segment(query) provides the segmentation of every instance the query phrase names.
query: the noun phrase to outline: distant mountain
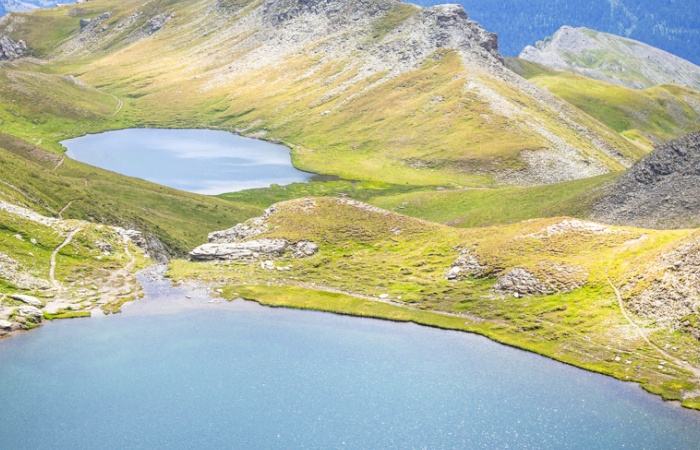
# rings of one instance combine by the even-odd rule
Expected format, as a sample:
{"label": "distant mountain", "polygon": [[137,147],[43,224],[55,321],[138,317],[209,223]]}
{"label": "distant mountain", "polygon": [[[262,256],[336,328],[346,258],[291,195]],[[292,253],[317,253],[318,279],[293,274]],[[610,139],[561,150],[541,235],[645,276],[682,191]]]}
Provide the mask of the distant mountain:
{"label": "distant mountain", "polygon": [[[585,27],[634,39],[664,50],[700,65],[700,46],[696,45],[700,37],[700,3],[696,0],[674,0],[661,2],[649,0],[505,0],[498,1],[484,0],[459,0],[471,18],[477,21],[488,30],[498,34],[501,52],[508,56],[515,56],[527,45],[552,34],[562,26]],[[424,6],[439,4],[442,0],[415,0],[414,3]]]}
{"label": "distant mountain", "polygon": [[10,12],[25,12],[33,9],[40,8],[52,7],[58,4],[66,4],[75,3],[75,0],[0,0],[0,16],[4,15]]}
{"label": "distant mountain", "polygon": [[678,84],[700,89],[700,68],[692,63],[669,53],[634,40],[583,28],[572,28],[565,25],[551,37],[539,42],[534,46],[528,46],[520,53],[520,58],[543,65],[556,70],[575,72],[591,78],[637,89],[642,89],[663,84]]}

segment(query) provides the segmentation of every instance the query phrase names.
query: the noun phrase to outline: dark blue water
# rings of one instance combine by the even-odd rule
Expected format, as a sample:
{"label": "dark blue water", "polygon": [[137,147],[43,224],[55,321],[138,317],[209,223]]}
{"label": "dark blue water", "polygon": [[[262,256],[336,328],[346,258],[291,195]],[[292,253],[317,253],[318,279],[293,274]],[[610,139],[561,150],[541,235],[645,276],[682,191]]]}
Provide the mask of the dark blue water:
{"label": "dark blue water", "polygon": [[66,140],[61,143],[68,149],[66,154],[71,158],[104,169],[186,191],[212,195],[249,189],[267,187],[273,184],[283,185],[310,180],[315,175],[297,170],[291,164],[290,151],[287,147],[258,140],[246,138],[222,131],[205,130],[127,129],[113,131]]}
{"label": "dark blue water", "polygon": [[0,447],[9,449],[140,448],[698,448],[700,441],[700,415],[643,392],[638,386],[580,370],[528,353],[503,346],[477,336],[410,325],[301,311],[265,308],[245,301],[210,305],[202,294],[186,300],[183,292],[158,283],[149,285],[147,299],[127,306],[121,315],[52,323],[34,331],[0,342]]}

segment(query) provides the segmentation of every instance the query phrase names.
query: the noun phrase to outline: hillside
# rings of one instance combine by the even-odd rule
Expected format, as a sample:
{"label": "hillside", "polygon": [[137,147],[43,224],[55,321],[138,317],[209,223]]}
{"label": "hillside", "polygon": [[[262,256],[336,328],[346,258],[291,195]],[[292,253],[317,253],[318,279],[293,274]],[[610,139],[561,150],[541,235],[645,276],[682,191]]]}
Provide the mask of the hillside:
{"label": "hillside", "polygon": [[92,310],[101,309],[106,313],[117,312],[122,304],[138,297],[140,290],[133,273],[145,260],[143,252],[136,244],[145,245],[142,235],[138,232],[81,221],[56,219],[40,215],[32,211],[0,200],[0,295],[0,338],[11,332],[35,328],[45,319],[89,317]]}
{"label": "hillside", "polygon": [[[19,70],[6,66],[0,70],[0,199],[32,209],[42,214],[57,217],[61,211],[63,217],[101,222],[141,230],[150,238],[156,238],[169,253],[176,254],[184,251],[227,217],[237,221],[258,213],[260,209],[209,197],[185,193],[146,182],[118,175],[64,158],[58,141],[88,132],[104,130],[113,118],[119,103],[114,97],[82,83],[73,77]],[[189,220],[194,214],[198,217],[197,223]]]}
{"label": "hillside", "polygon": [[647,157],[628,172],[622,176],[610,187],[609,194],[593,205],[593,216],[598,220],[613,223],[626,224],[654,228],[683,228],[698,227],[700,223],[700,205],[698,187],[698,179],[700,163],[700,133],[694,133],[659,147]]}
{"label": "hillside", "polygon": [[700,130],[700,91],[682,86],[670,85],[660,85],[645,89],[634,89],[589,78],[570,72],[558,72],[544,66],[521,59],[508,59],[507,63],[510,68],[536,84],[544,88],[602,122],[612,129],[650,152],[654,147],[692,132]]}
{"label": "hillside", "polygon": [[587,77],[636,89],[642,89],[664,84],[673,84],[687,86],[696,89],[700,88],[700,67],[674,55],[634,40],[583,28],[575,28],[564,26],[551,36],[533,46],[526,46],[520,54],[519,58],[543,65],[555,70],[579,73]]}
{"label": "hillside", "polygon": [[[350,199],[306,198],[273,205],[263,216],[210,235],[208,242],[190,252],[192,261],[173,261],[170,273],[176,281],[194,278],[214,283],[229,298],[240,296],[272,305],[325,310],[363,316],[388,318],[474,332],[588,369],[639,382],[650,391],[683,401],[688,406],[697,405],[697,375],[700,371],[697,286],[687,286],[693,295],[682,309],[675,306],[682,291],[660,281],[666,274],[693,281],[699,235],[690,231],[657,231],[613,227],[566,218],[532,220],[511,225],[462,230],[414,219]],[[679,270],[673,273],[665,261],[677,257]],[[640,314],[632,323],[624,315],[630,310]],[[616,286],[620,286],[620,299],[616,299]]]}
{"label": "hillside", "polygon": [[[77,8],[39,11],[25,16],[12,14],[0,27],[7,35],[26,41],[32,55],[50,60],[50,66],[40,69],[75,75],[79,80],[125,100],[120,122],[182,127],[205,124],[285,143],[292,147],[295,164],[302,169],[354,179],[377,180],[421,185],[441,183],[478,186],[501,184],[531,185],[556,182],[622,170],[643,156],[644,151],[595,120],[513,74],[503,65],[494,36],[469,19],[464,10],[453,5],[422,9],[394,0],[354,4],[346,1],[303,3],[284,0],[263,5],[257,2],[218,2],[203,0],[143,6],[138,1],[118,2],[106,0],[87,3]],[[49,24],[56,31],[49,36],[40,31]]]}
{"label": "hillside", "polygon": [[[648,0],[599,0],[583,1],[561,0],[505,0],[498,2],[471,0],[459,1],[477,21],[500,36],[504,55],[516,56],[524,47],[552,34],[562,26],[585,27],[637,40],[674,54],[700,65],[700,50],[696,44],[700,31],[700,4],[694,0],[676,0],[669,2],[659,2]],[[417,0],[416,3],[426,6],[437,4],[440,0]]]}
{"label": "hillside", "polygon": [[58,4],[67,4],[76,3],[75,0],[22,0],[0,0],[0,16],[4,15],[11,12],[26,12],[38,8],[47,8],[54,7]]}

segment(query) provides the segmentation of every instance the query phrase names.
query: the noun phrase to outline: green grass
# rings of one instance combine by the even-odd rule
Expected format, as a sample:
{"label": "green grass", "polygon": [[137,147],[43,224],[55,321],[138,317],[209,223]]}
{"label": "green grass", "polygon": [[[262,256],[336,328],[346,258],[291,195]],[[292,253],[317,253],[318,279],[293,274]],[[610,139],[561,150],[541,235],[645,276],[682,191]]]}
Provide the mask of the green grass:
{"label": "green grass", "polygon": [[650,150],[653,145],[669,141],[691,132],[700,130],[698,105],[700,105],[700,92],[687,87],[663,85],[641,90],[632,89],[592,79],[574,73],[559,73],[535,64],[513,58],[508,65],[527,78],[575,106],[637,144]]}
{"label": "green grass", "polygon": [[394,6],[380,19],[373,24],[373,30],[372,37],[376,40],[381,40],[390,32],[397,28],[401,23],[405,21],[419,10],[419,8],[412,4],[403,3]]}
{"label": "green grass", "polygon": [[[620,228],[609,234],[573,232],[541,238],[532,237],[548,226],[561,222],[560,218],[533,220],[495,227],[455,229],[394,214],[364,210],[326,197],[279,204],[277,213],[268,218],[269,231],[260,237],[287,239],[292,242],[308,239],[320,244],[320,253],[305,259],[281,259],[276,266],[291,266],[291,271],[265,270],[256,263],[235,262],[199,263],[177,260],[171,262],[169,274],[174,280],[199,279],[223,288],[228,297],[242,296],[269,305],[319,310],[368,317],[383,318],[480,333],[498,341],[539,353],[564,362],[625,380],[640,382],[645,389],[671,399],[679,399],[684,392],[692,392],[698,386],[682,368],[670,366],[666,372],[657,370],[660,354],[630,331],[607,281],[608,275],[619,285],[640,274],[639,269],[650,265],[659,255],[680,244],[690,235],[690,231],[657,231]],[[518,298],[494,294],[496,278],[513,268],[523,268],[539,279],[578,279],[561,268],[576,268],[586,282],[572,291]],[[656,333],[652,339],[661,347],[679,349],[673,353],[700,367],[700,343],[682,331]],[[486,269],[482,277],[453,282],[444,277],[460,250],[468,247]],[[380,295],[386,295],[394,305],[379,301]]]}
{"label": "green grass", "polygon": [[70,308],[66,308],[58,311],[54,314],[44,311],[43,314],[44,319],[52,321],[55,320],[67,319],[84,318],[90,317],[91,313],[88,311],[74,311]]}
{"label": "green grass", "polygon": [[551,185],[523,188],[448,190],[436,190],[389,195],[369,199],[370,203],[414,217],[459,227],[476,227],[510,223],[530,219],[562,216],[587,217],[589,207],[604,191],[604,187],[617,177],[617,173],[602,176]]}

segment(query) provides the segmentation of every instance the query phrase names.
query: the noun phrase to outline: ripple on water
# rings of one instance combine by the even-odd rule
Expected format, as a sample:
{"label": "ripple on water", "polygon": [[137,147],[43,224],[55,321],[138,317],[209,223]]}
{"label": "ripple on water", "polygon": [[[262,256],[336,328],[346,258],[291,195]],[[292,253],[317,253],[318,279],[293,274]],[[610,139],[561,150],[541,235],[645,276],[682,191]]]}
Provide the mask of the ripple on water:
{"label": "ripple on water", "polygon": [[246,301],[212,304],[205,288],[170,287],[166,281],[144,276],[146,299],[125,306],[123,314],[96,319],[52,322],[38,330],[3,341],[0,345],[0,434],[4,448],[122,448],[337,447],[360,448],[409,447],[452,448],[696,448],[700,438],[700,416],[645,393],[636,385],[590,373],[529,353],[500,345],[478,336],[397,323],[307,311],[268,308]]}

